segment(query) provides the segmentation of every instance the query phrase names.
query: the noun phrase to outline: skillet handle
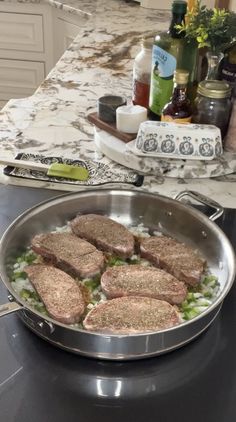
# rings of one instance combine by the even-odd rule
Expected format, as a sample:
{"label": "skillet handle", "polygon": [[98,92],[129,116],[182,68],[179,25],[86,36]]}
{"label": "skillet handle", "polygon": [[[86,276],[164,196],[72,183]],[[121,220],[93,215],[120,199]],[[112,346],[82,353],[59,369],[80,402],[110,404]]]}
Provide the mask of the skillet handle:
{"label": "skillet handle", "polygon": [[11,313],[16,312],[20,310],[24,309],[23,306],[22,306],[15,302],[8,302],[10,303],[5,303],[7,304],[0,305],[0,317],[4,316]]}
{"label": "skillet handle", "polygon": [[175,199],[179,201],[184,197],[186,196],[190,197],[195,200],[216,210],[209,218],[210,220],[214,221],[220,217],[223,213],[224,212],[224,208],[219,204],[215,201],[207,197],[206,196],[195,191],[187,190],[188,191],[183,191],[176,195]]}

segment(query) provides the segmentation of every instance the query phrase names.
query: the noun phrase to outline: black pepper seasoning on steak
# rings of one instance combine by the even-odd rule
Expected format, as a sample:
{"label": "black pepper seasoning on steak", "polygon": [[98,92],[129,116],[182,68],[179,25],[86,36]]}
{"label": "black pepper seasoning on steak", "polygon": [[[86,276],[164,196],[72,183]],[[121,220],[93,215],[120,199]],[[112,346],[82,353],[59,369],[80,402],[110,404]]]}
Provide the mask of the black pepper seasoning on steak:
{"label": "black pepper seasoning on steak", "polygon": [[101,303],[96,306],[88,313],[83,322],[84,328],[88,330],[105,333],[120,334],[128,334],[150,332],[157,331],[170,328],[180,323],[180,318],[178,313],[173,306],[166,302],[152,298],[132,296],[113,299],[102,303]]}
{"label": "black pepper seasoning on steak", "polygon": [[84,238],[95,245],[101,250],[109,252],[118,256],[125,259],[131,257],[134,253],[134,238],[127,228],[115,221],[107,217],[101,215],[91,214],[85,214],[77,217],[73,220],[70,223],[73,232],[78,236]]}
{"label": "black pepper seasoning on steak", "polygon": [[45,234],[36,235],[31,241],[32,249],[56,266],[66,272],[76,277],[86,278],[95,276],[96,274],[100,274],[104,266],[104,257],[101,251],[98,251],[95,246],[71,233],[47,233]]}
{"label": "black pepper seasoning on steak", "polygon": [[151,266],[135,265],[124,265],[110,268],[101,276],[101,285],[103,292],[108,299],[124,296],[141,296],[152,297],[157,299],[164,300],[172,304],[180,304],[185,298],[187,294],[186,284],[178,280],[173,276],[165,271]]}
{"label": "black pepper seasoning on steak", "polygon": [[71,324],[79,322],[85,310],[85,304],[81,290],[74,279],[64,272],[50,265],[38,264],[25,267],[24,269],[36,291],[44,304],[50,316],[60,322],[67,324]]}
{"label": "black pepper seasoning on steak", "polygon": [[166,236],[152,236],[148,238],[142,239],[140,243],[140,254],[156,266],[165,270],[177,278],[177,279],[182,281],[189,285],[193,286],[200,282],[206,263],[206,261],[199,257],[195,251],[190,247]]}

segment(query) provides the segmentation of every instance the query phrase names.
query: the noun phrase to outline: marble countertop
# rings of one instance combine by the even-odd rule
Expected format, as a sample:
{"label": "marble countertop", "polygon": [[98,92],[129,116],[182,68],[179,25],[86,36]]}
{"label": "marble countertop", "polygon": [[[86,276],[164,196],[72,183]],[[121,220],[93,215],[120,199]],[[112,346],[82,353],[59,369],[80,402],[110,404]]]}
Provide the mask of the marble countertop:
{"label": "marble countertop", "polygon": [[[85,18],[77,37],[34,94],[27,98],[10,100],[0,113],[0,151],[1,157],[13,157],[20,152],[72,158],[90,159],[107,164],[116,172],[124,171],[124,167],[112,161],[96,148],[94,141],[94,129],[87,119],[87,115],[91,112],[96,111],[96,104],[98,97],[107,94],[115,93],[126,97],[129,101],[131,97],[133,59],[139,49],[140,40],[143,34],[148,35],[167,28],[169,21],[169,12],[141,8],[137,3],[127,3],[123,0],[67,0],[63,1],[43,0],[42,3],[49,3],[53,6],[75,13],[83,14]],[[159,174],[158,169],[159,165],[157,161],[152,175],[145,176],[142,189],[173,197],[179,192],[186,189],[195,190],[216,200],[226,207],[236,208],[236,174],[209,179],[197,179],[169,178]],[[42,187],[52,189],[70,190],[79,188],[49,182],[5,176],[1,171],[0,178],[0,183]],[[28,0],[25,3],[35,3]]]}

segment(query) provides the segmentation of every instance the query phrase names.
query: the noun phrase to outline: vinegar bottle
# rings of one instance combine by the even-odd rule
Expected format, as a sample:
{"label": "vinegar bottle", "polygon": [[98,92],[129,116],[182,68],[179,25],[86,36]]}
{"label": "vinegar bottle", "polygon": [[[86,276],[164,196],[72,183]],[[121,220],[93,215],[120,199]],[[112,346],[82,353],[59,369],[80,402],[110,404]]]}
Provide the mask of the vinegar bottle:
{"label": "vinegar bottle", "polygon": [[150,79],[151,75],[151,62],[152,52],[153,38],[143,38],[141,44],[141,49],[135,58],[133,68],[133,86],[132,101],[134,105],[139,105],[148,108],[149,104]]}

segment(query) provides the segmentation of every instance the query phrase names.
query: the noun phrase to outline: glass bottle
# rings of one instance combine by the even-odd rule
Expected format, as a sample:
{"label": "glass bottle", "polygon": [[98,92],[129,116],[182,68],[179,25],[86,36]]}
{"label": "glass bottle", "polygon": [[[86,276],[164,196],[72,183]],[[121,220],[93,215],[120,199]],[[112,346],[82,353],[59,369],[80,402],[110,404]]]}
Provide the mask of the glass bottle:
{"label": "glass bottle", "polygon": [[193,105],[194,101],[196,97],[199,78],[198,80],[199,53],[199,49],[195,40],[189,40],[183,39],[183,55],[179,59],[176,67],[187,70],[189,72],[189,76],[187,90],[188,97]]}
{"label": "glass bottle", "polygon": [[159,120],[164,106],[170,99],[173,89],[173,75],[178,63],[180,62],[183,54],[183,48],[184,44],[183,39],[186,33],[177,31],[175,25],[183,23],[187,8],[187,3],[184,1],[179,1],[175,0],[172,5],[172,18],[168,32],[162,32],[155,37],[152,53],[152,65],[151,80],[149,105],[150,111],[150,118],[157,120]]}
{"label": "glass bottle", "polygon": [[231,88],[229,84],[224,81],[214,80],[204,80],[199,83],[197,91],[197,96],[195,100],[193,112],[192,117],[192,122],[200,124],[211,124],[219,127],[221,131],[222,139],[224,139],[228,128],[229,120],[231,112]]}
{"label": "glass bottle", "polygon": [[150,81],[151,75],[151,65],[153,38],[149,38],[151,37],[142,39],[141,44],[141,49],[135,58],[133,66],[133,84],[132,101],[134,105],[140,105],[144,107],[148,108],[149,104]]}
{"label": "glass bottle", "polygon": [[206,52],[207,64],[207,74],[205,79],[210,80],[217,80],[218,78],[219,66],[221,61],[224,56],[225,55],[221,52],[217,52],[210,51]]}
{"label": "glass bottle", "polygon": [[230,85],[232,89],[232,97],[236,99],[236,41],[230,44],[224,51],[224,56],[220,63],[219,70],[218,78],[221,80],[227,81]]}
{"label": "glass bottle", "polygon": [[227,133],[224,139],[224,147],[225,151],[229,151],[235,153],[236,153],[236,100],[233,101],[231,116],[230,119]]}
{"label": "glass bottle", "polygon": [[187,87],[189,72],[185,70],[181,69],[177,69],[174,73],[174,88],[172,98],[170,102],[165,105],[162,112],[161,121],[165,121],[179,123],[187,123],[191,122],[191,113],[192,115],[191,105],[190,101],[187,96]]}

